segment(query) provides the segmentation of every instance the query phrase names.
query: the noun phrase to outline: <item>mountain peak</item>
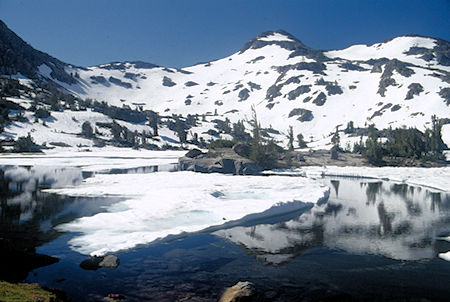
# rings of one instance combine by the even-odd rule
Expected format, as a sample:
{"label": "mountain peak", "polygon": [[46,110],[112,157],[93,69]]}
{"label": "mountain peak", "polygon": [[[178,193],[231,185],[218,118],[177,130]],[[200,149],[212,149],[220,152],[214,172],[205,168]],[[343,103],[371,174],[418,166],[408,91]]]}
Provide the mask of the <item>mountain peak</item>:
{"label": "mountain peak", "polygon": [[298,40],[292,35],[285,31],[280,29],[281,30],[271,31],[267,31],[260,34],[256,37],[256,39],[266,41],[287,41],[291,42],[296,41],[301,42]]}
{"label": "mountain peak", "polygon": [[291,51],[290,57],[305,56],[311,59],[318,61],[326,61],[327,59],[321,51],[313,49],[309,47],[304,44],[298,39],[284,30],[278,30],[274,31],[267,31],[260,34],[255,38],[246,43],[240,50],[239,53],[243,53],[249,49],[259,49],[269,45],[277,45],[280,47]]}
{"label": "mountain peak", "polygon": [[255,38],[249,41],[240,49],[240,53],[242,53],[249,49],[256,49],[264,47],[268,45],[277,45],[281,47],[292,51],[300,49],[311,49],[305,45],[299,40],[292,35],[287,32],[283,30],[277,30],[275,31],[267,31],[260,34]]}

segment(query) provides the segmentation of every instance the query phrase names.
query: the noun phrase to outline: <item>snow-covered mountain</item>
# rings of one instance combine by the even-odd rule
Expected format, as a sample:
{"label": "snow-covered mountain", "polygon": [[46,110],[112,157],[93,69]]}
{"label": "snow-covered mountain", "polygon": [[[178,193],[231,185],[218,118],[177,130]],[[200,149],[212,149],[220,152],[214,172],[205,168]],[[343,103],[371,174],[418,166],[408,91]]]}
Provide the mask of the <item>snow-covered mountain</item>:
{"label": "snow-covered mountain", "polygon": [[[416,36],[403,36],[369,46],[365,45],[355,45],[342,50],[322,51],[310,48],[291,35],[281,30],[265,32],[248,42],[237,52],[225,58],[180,69],[162,67],[143,62],[120,62],[82,68],[64,64],[63,70],[70,80],[63,80],[55,75],[56,64],[50,61],[40,64],[37,68],[38,78],[51,81],[80,98],[90,98],[120,107],[127,105],[155,111],[162,115],[207,115],[206,121],[228,118],[232,122],[249,119],[253,105],[263,127],[275,129],[271,134],[276,140],[285,141],[288,127],[293,125],[294,133],[302,133],[311,147],[322,147],[329,142],[330,135],[338,125],[344,130],[348,122],[353,121],[355,127],[365,127],[371,123],[380,129],[391,127],[414,126],[421,130],[429,125],[432,114],[442,118],[450,118],[450,43],[446,40]],[[206,123],[190,129],[192,133],[205,134],[205,139],[212,139],[205,132]]]}

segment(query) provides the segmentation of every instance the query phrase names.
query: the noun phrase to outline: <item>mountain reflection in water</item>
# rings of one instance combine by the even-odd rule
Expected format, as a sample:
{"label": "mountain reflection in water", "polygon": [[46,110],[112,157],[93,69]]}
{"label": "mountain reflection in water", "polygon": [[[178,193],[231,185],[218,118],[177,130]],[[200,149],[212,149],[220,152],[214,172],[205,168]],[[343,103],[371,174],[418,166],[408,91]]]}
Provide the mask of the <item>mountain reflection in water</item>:
{"label": "mountain reflection in water", "polygon": [[239,245],[261,262],[272,264],[282,264],[291,260],[309,248],[316,246],[325,246],[332,249],[340,249],[352,254],[370,254],[379,255],[398,260],[417,260],[434,258],[446,249],[440,247],[440,241],[436,238],[450,234],[450,193],[434,192],[424,188],[384,181],[374,181],[346,178],[326,178],[322,181],[331,188],[329,200],[312,208],[295,219],[276,224],[265,224],[248,227],[237,227],[216,231],[215,235],[225,238]]}

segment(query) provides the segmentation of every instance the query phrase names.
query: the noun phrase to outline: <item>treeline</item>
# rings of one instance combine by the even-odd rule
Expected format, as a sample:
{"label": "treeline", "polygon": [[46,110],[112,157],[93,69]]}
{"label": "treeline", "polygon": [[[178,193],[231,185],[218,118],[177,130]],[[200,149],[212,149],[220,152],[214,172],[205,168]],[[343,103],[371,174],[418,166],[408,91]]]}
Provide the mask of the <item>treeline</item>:
{"label": "treeline", "polygon": [[251,126],[248,132],[245,126],[244,121],[240,120],[232,124],[227,120],[216,123],[216,128],[231,136],[232,140],[217,139],[212,141],[209,145],[210,151],[219,148],[233,148],[236,153],[252,160],[263,168],[268,169],[275,168],[280,166],[279,160],[283,158],[288,151],[278,145],[269,133],[280,134],[277,130],[269,128],[262,128],[257,116],[255,108],[252,107],[252,118],[246,122]]}
{"label": "treeline", "polygon": [[424,161],[435,161],[444,159],[443,151],[446,147],[441,137],[441,130],[443,122],[435,116],[432,116],[431,127],[422,132],[415,128],[403,128],[379,130],[372,125],[368,127],[368,139],[364,142],[361,141],[354,145],[353,152],[362,154],[372,164],[378,166],[386,165],[389,162],[397,162],[403,159],[410,159]]}

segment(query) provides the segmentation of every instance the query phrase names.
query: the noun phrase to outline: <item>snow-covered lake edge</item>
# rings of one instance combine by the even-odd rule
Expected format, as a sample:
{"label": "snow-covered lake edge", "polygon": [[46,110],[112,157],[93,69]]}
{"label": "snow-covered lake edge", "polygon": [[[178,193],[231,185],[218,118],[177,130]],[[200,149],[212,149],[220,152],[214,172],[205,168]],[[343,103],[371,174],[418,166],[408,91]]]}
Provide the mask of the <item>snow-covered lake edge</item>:
{"label": "snow-covered lake edge", "polygon": [[[326,166],[324,167],[305,167],[300,169],[267,171],[270,177],[214,174],[204,174],[184,171],[170,172],[123,174],[113,174],[95,173],[77,186],[66,186],[45,190],[49,192],[62,195],[91,197],[122,196],[125,200],[107,207],[104,212],[88,217],[84,217],[57,227],[62,231],[80,233],[68,242],[71,248],[82,254],[101,255],[133,248],[162,238],[214,228],[235,221],[258,219],[296,211],[325,199],[330,189],[315,179],[325,176],[340,176],[379,179],[431,188],[440,191],[450,191],[450,168],[402,168],[340,167]],[[0,154],[0,166],[79,167],[82,171],[97,172],[116,168],[125,169],[157,165],[175,164],[186,151],[148,151],[117,148],[92,149],[88,152],[74,149],[61,152],[49,152],[42,154]]]}

